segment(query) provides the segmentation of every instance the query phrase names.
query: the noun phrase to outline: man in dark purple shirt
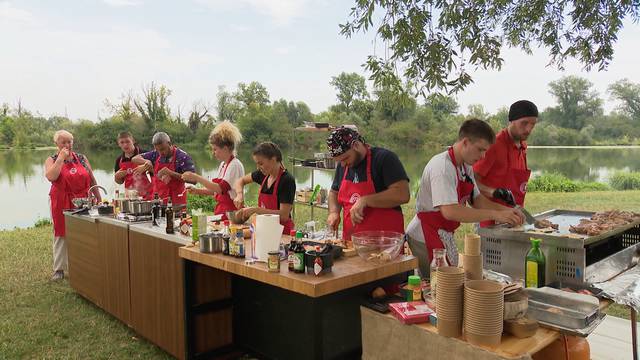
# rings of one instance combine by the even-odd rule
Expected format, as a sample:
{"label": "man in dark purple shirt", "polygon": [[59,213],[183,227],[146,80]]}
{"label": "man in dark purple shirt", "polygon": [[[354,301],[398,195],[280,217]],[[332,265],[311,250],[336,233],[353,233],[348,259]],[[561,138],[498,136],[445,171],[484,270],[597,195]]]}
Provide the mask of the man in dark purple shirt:
{"label": "man in dark purple shirt", "polygon": [[195,172],[194,162],[188,153],[172,144],[169,136],[163,132],[159,132],[153,135],[152,142],[155,150],[151,151],[135,156],[131,161],[145,167],[137,167],[135,171],[143,172],[147,171],[155,173],[154,184],[154,191],[163,199],[171,197],[173,204],[186,204],[186,195],[184,183],[181,176],[184,172],[188,171]]}

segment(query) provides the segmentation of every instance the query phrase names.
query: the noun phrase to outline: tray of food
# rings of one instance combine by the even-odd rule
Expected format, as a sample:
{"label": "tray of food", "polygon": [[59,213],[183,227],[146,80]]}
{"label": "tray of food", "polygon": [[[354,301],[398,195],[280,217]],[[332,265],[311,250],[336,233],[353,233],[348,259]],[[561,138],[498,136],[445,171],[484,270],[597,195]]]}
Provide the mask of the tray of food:
{"label": "tray of food", "polygon": [[577,293],[573,293],[549,287],[544,287],[537,289],[527,289],[527,293],[529,297],[529,305],[527,314],[542,323],[547,325],[560,327],[564,329],[578,330],[588,328],[592,323],[598,319],[600,315],[599,306],[599,300],[593,296]]}

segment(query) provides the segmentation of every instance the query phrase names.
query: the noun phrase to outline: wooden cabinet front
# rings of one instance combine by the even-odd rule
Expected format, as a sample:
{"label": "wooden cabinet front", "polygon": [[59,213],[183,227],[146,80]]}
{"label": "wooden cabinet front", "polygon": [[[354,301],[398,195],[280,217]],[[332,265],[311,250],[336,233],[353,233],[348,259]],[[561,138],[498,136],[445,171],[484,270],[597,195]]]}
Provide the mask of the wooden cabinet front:
{"label": "wooden cabinet front", "polygon": [[65,239],[67,243],[69,269],[69,281],[72,288],[81,295],[98,306],[103,307],[103,276],[102,257],[100,253],[99,241],[97,233],[97,223],[91,219],[82,219],[65,214],[66,234]]}
{"label": "wooden cabinet front", "polygon": [[98,236],[102,258],[103,276],[103,282],[102,280],[104,294],[103,301],[103,309],[108,312],[126,324],[131,325],[130,312],[130,294],[129,271],[129,236],[128,225],[124,224],[120,225],[115,225],[110,223],[98,222]]}

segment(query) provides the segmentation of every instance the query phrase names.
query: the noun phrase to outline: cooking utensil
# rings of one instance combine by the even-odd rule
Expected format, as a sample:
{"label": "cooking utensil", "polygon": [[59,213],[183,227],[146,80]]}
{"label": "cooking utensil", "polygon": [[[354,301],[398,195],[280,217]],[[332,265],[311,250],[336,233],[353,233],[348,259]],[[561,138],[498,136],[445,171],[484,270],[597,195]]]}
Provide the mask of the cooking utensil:
{"label": "cooking utensil", "polygon": [[527,223],[528,224],[534,224],[536,221],[535,217],[532,216],[530,212],[529,212],[524,208],[518,205],[516,205],[515,208],[519,209],[525,216],[525,220]]}
{"label": "cooking utensil", "polygon": [[386,262],[391,261],[399,255],[403,242],[403,234],[397,232],[385,231],[363,231],[352,234],[352,241],[359,256],[365,260],[376,262]]}
{"label": "cooking utensil", "polygon": [[570,329],[582,329],[588,326],[599,317],[599,303],[598,299],[592,296],[567,292],[549,287],[545,287],[537,289],[526,289],[529,299],[529,303],[528,314],[543,324],[556,325]]}

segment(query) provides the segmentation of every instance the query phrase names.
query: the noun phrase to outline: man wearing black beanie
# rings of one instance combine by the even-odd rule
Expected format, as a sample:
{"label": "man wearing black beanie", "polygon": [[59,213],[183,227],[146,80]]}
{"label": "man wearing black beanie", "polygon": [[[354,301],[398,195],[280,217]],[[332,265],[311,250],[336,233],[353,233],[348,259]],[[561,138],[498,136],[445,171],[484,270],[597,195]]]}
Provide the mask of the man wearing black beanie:
{"label": "man wearing black beanie", "polygon": [[[494,201],[506,205],[513,206],[514,203],[523,207],[528,182],[531,172],[527,165],[526,151],[527,147],[526,141],[536,124],[538,117],[538,109],[533,102],[526,100],[519,100],[510,106],[508,117],[509,122],[506,128],[497,134],[495,143],[491,146],[482,159],[475,163],[474,168],[475,177],[479,188],[482,193]],[[494,223],[490,221],[479,224],[483,226],[490,226]]]}

